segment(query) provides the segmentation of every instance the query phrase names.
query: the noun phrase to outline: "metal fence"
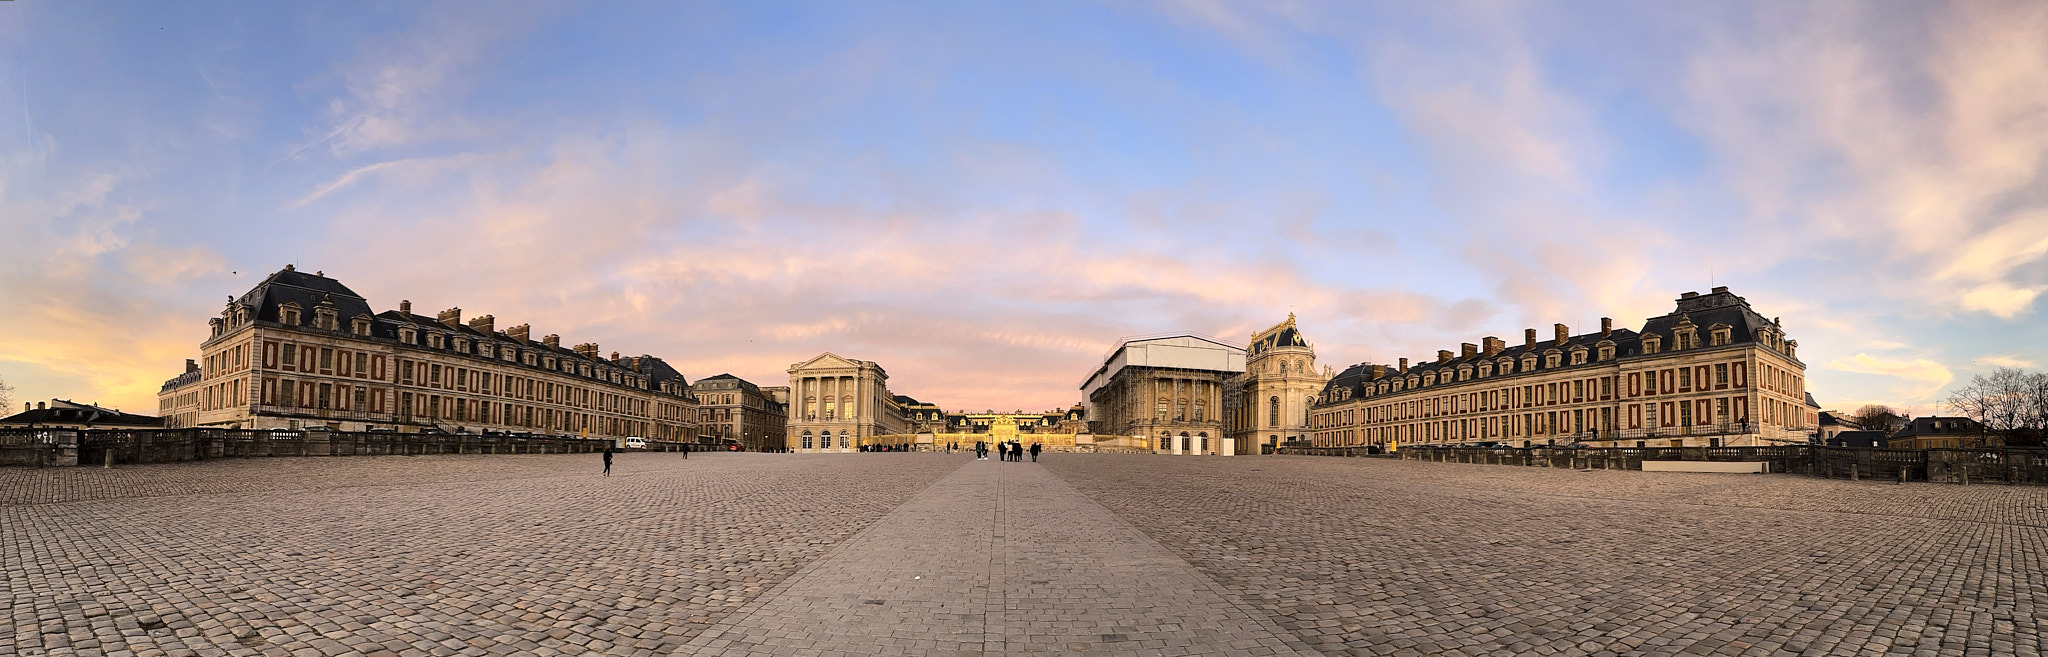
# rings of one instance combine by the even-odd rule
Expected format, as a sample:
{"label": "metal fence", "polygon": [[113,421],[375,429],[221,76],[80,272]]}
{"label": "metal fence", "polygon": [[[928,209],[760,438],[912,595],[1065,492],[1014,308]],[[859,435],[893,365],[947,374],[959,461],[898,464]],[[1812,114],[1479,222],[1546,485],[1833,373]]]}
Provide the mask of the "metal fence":
{"label": "metal fence", "polygon": [[1443,462],[1581,469],[1641,470],[1643,461],[1727,461],[1767,463],[1768,471],[1831,478],[1962,483],[2048,484],[2048,450],[2036,448],[1990,448],[1885,449],[1796,445],[1764,447],[1526,448],[1489,448],[1446,446],[1406,446],[1390,454],[1362,447],[1284,447],[1281,453],[1302,455],[1389,458]]}
{"label": "metal fence", "polygon": [[[174,462],[230,458],[379,455],[590,453],[614,444],[610,439],[539,436],[368,432],[200,429],[142,430],[84,430],[0,429],[0,465],[33,466],[99,465]],[[682,443],[649,441],[644,451],[705,450],[705,446]]]}

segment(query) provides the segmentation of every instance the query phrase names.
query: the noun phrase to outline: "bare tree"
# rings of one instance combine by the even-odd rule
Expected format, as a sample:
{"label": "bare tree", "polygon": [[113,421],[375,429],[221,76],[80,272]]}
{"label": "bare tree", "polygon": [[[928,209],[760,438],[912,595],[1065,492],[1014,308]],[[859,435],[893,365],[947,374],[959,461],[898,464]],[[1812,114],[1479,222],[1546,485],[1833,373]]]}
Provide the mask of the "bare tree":
{"label": "bare tree", "polygon": [[2028,428],[2033,421],[2035,402],[2032,398],[2037,384],[2032,380],[2041,376],[2018,368],[1999,367],[1988,376],[1980,374],[1973,377],[1970,383],[1952,392],[1947,405],[1959,414],[1983,425],[1985,430],[2003,436]]}
{"label": "bare tree", "polygon": [[11,408],[12,398],[11,398],[14,388],[6,383],[4,379],[0,379],[0,417],[12,415]]}
{"label": "bare tree", "polygon": [[1868,404],[1860,408],[1849,417],[1857,426],[1864,430],[1879,431],[1888,436],[1907,425],[1908,419],[1890,406],[1881,404]]}

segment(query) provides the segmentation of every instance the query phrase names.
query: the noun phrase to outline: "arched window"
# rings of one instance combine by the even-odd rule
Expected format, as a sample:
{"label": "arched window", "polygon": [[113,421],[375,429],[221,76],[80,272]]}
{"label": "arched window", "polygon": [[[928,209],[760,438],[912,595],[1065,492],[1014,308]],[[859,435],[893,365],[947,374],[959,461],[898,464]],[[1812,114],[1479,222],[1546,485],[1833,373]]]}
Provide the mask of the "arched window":
{"label": "arched window", "polygon": [[1201,452],[1209,452],[1209,439],[1205,431],[1197,435]]}
{"label": "arched window", "polygon": [[850,432],[846,432],[842,431],[840,435],[839,440],[839,449],[845,449],[849,447],[849,436]]}
{"label": "arched window", "polygon": [[830,449],[832,446],[832,432],[828,431],[823,431],[821,435],[819,446],[820,449]]}
{"label": "arched window", "polygon": [[806,431],[802,433],[801,442],[802,449],[808,450],[813,448],[813,437],[810,431]]}
{"label": "arched window", "polygon": [[1279,366],[1279,373],[1283,376],[1287,374],[1288,370],[1288,365],[1286,361],[1280,361]]}
{"label": "arched window", "polygon": [[1269,401],[1269,426],[1278,427],[1280,424],[1280,401],[1277,396],[1272,396]]}

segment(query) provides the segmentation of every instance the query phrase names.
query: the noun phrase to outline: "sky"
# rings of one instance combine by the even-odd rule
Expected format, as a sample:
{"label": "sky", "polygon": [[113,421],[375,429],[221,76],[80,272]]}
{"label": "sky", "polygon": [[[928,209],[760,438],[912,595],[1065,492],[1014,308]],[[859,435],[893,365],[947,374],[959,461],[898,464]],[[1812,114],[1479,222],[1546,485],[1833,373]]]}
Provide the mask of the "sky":
{"label": "sky", "polygon": [[610,351],[661,356],[693,379],[727,372],[762,385],[786,385],[788,367],[826,351],[883,365],[892,391],[957,410],[1064,408],[1120,337],[1187,331],[1239,343],[1293,313],[1325,366],[1385,362],[1562,322],[1583,333],[1608,316],[1626,328],[1671,311],[1679,293],[1726,285],[1798,340],[1813,396],[1831,410],[1875,402],[1933,414],[1953,388],[1997,366],[2048,367],[2039,296],[2048,283],[2048,5],[2040,2],[1178,2],[118,3],[0,2],[0,375],[17,401],[62,398],[152,412],[161,383],[182,371],[224,303],[287,264],[332,275],[386,311],[405,298],[426,315],[453,306]]}

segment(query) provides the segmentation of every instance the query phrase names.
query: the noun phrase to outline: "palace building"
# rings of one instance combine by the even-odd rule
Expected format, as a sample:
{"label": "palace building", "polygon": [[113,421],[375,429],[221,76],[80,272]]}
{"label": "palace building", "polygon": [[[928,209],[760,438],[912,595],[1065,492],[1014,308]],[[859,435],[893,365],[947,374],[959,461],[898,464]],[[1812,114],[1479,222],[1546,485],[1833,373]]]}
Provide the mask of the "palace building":
{"label": "palace building", "polygon": [[1277,450],[1282,444],[1307,440],[1309,431],[1310,408],[1331,378],[1329,371],[1318,371],[1315,351],[1298,329],[1294,315],[1290,313],[1285,321],[1253,334],[1249,344],[1246,372],[1226,381],[1224,400],[1224,425],[1233,445],[1239,454],[1258,454]]}
{"label": "palace building", "polygon": [[1097,441],[1108,435],[1142,440],[1154,453],[1232,455],[1239,452],[1226,434],[1223,412],[1227,382],[1246,372],[1246,350],[1210,338],[1184,334],[1121,341],[1081,385],[1088,425]]}
{"label": "palace building", "polygon": [[699,403],[701,442],[724,445],[736,445],[747,451],[780,451],[786,449],[786,411],[784,403],[777,400],[773,389],[767,390],[730,374],[721,374],[699,380],[690,387]]}
{"label": "palace building", "polygon": [[1779,321],[1758,315],[1744,299],[1716,286],[1709,294],[1683,293],[1672,313],[1647,320],[1640,331],[1612,328],[1612,321],[1603,317],[1599,332],[1573,335],[1564,324],[1555,324],[1553,340],[1538,342],[1535,328],[1526,330],[1522,345],[1509,346],[1495,336],[1462,345],[1461,352],[1439,351],[1435,359],[1411,367],[1407,358],[1395,365],[1361,364],[1348,368],[1328,381],[1310,412],[1312,443],[1317,446],[1504,445],[1582,445],[1602,447],[1739,446],[1807,443],[1814,419],[1806,400],[1803,363],[1796,358],[1797,341],[1788,339]]}
{"label": "palace building", "polygon": [[684,376],[656,356],[602,357],[595,342],[564,349],[555,334],[531,341],[527,324],[497,331],[490,314],[464,321],[458,307],[431,318],[412,314],[409,301],[401,301],[398,310],[374,314],[366,299],[320,271],[307,275],[289,264],[240,297],[231,299],[211,325],[196,367],[165,383],[158,397],[168,425],[248,429],[295,429],[319,427],[353,431],[582,435],[686,442],[698,437],[699,407]]}

